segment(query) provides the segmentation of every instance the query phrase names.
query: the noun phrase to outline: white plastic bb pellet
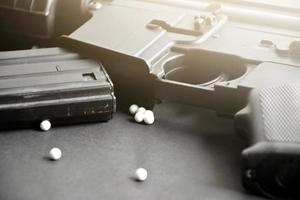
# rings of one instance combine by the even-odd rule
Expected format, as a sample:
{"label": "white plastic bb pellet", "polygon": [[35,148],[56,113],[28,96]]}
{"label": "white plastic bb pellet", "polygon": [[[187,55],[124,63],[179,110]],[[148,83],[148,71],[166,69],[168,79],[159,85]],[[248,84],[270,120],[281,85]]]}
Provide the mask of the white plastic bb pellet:
{"label": "white plastic bb pellet", "polygon": [[61,150],[59,148],[55,147],[53,148],[49,151],[49,158],[53,160],[59,160],[61,158],[62,154]]}
{"label": "white plastic bb pellet", "polygon": [[145,181],[147,179],[148,175],[148,173],[146,169],[142,168],[138,168],[135,172],[135,179],[138,181]]}
{"label": "white plastic bb pellet", "polygon": [[139,107],[137,111],[138,112],[146,112],[146,109],[143,107]]}
{"label": "white plastic bb pellet", "polygon": [[138,105],[134,104],[132,104],[129,108],[129,112],[132,114],[136,114],[137,113],[139,108]]}
{"label": "white plastic bb pellet", "polygon": [[154,123],[155,119],[153,112],[149,110],[148,109],[145,113],[144,120],[145,124],[146,124],[150,125]]}
{"label": "white plastic bb pellet", "polygon": [[50,130],[51,126],[51,122],[48,120],[43,120],[40,124],[40,128],[42,131],[46,131]]}
{"label": "white plastic bb pellet", "polygon": [[136,113],[134,117],[135,121],[139,123],[140,123],[144,120],[145,114],[145,112],[141,111],[140,111]]}

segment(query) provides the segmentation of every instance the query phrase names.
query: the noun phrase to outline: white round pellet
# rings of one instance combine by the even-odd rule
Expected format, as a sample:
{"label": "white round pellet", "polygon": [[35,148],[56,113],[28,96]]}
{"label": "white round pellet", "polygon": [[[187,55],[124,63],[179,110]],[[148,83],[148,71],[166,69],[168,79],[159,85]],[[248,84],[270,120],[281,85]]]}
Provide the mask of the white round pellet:
{"label": "white round pellet", "polygon": [[154,113],[150,110],[146,110],[145,113],[146,117],[148,115],[154,116]]}
{"label": "white round pellet", "polygon": [[136,114],[139,108],[136,104],[132,104],[129,108],[129,112],[132,114]]}
{"label": "white round pellet", "polygon": [[141,108],[138,108],[137,112],[146,112],[146,109],[143,107],[139,107]]}
{"label": "white round pellet", "polygon": [[152,111],[148,112],[146,112],[144,117],[144,121],[146,125],[147,124],[150,125],[154,123],[155,119],[154,115]]}
{"label": "white round pellet", "polygon": [[140,123],[144,120],[145,114],[145,112],[141,111],[140,111],[136,113],[134,117],[135,121],[139,123]]}
{"label": "white round pellet", "polygon": [[53,160],[59,160],[61,158],[62,154],[61,150],[58,148],[55,147],[53,148],[49,151],[49,157]]}
{"label": "white round pellet", "polygon": [[146,169],[142,168],[138,168],[135,173],[135,179],[139,181],[145,181],[147,179],[148,173]]}
{"label": "white round pellet", "polygon": [[44,131],[46,131],[50,130],[51,126],[51,122],[48,120],[43,120],[40,124],[40,129]]}

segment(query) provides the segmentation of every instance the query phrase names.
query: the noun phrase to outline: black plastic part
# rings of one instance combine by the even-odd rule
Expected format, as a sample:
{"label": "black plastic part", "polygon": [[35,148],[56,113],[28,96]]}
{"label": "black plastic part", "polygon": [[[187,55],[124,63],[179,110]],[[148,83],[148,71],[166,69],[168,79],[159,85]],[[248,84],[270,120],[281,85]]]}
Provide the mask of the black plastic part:
{"label": "black plastic part", "polygon": [[0,30],[14,33],[18,33],[26,35],[35,36],[43,38],[48,38],[53,34],[54,28],[54,24],[57,0],[40,0],[36,1],[32,0],[24,0],[20,1],[12,0],[0,1]]}
{"label": "black plastic part", "polygon": [[71,32],[85,21],[88,17],[88,6],[89,0],[5,0],[0,2],[0,32],[7,33],[11,33],[15,34],[19,36],[27,36],[33,38],[47,39],[51,38],[56,35],[67,34]]}
{"label": "black plastic part", "polygon": [[111,119],[116,108],[116,100],[114,94],[113,85],[103,67],[99,62],[81,57],[76,54],[68,52],[58,48],[50,48],[48,49],[38,49],[32,50],[4,52],[0,53],[0,120],[1,127],[14,126],[24,126],[33,125],[46,119],[50,120],[53,125],[62,124],[92,121],[107,121]]}
{"label": "black plastic part", "polygon": [[255,193],[262,194],[268,197],[276,199],[300,199],[300,193],[299,189],[300,185],[300,106],[299,102],[300,92],[300,85],[284,85],[273,87],[265,88],[258,90],[254,90],[250,93],[248,106],[236,114],[235,121],[237,130],[245,135],[251,146],[242,152],[243,176],[243,183],[245,188]]}

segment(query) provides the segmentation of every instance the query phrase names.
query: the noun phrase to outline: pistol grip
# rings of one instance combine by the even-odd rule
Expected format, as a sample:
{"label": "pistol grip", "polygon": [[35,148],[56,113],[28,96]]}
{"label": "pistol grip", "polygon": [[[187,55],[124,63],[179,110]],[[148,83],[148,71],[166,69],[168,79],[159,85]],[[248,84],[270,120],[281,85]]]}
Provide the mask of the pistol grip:
{"label": "pistol grip", "polygon": [[283,85],[281,86],[271,87],[253,90],[249,95],[249,102],[246,108],[242,110],[235,115],[235,123],[236,129],[243,132],[248,140],[250,147],[246,149],[242,152],[243,175],[243,182],[246,189],[257,193],[261,193],[270,197],[291,198],[300,198],[300,193],[298,189],[300,185],[300,85]]}

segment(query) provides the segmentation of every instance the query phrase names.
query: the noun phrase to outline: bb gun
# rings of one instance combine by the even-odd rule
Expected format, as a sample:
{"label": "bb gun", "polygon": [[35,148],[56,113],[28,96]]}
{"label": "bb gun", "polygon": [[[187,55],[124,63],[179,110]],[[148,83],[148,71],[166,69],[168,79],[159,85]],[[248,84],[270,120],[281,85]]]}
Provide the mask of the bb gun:
{"label": "bb gun", "polygon": [[134,103],[151,107],[158,101],[171,101],[198,106],[214,110],[219,114],[234,118],[238,132],[242,132],[249,142],[249,147],[242,152],[242,175],[245,188],[255,193],[274,198],[299,198],[300,144],[299,105],[300,45],[299,39],[300,23],[299,8],[280,5],[246,1],[221,1],[217,4],[213,3],[172,0],[159,1],[153,0],[138,1],[132,0],[122,0],[106,1],[90,1],[84,9],[88,16],[83,24],[69,34],[59,37],[56,44],[62,47],[102,61],[115,86],[115,91],[120,105],[127,105]]}

